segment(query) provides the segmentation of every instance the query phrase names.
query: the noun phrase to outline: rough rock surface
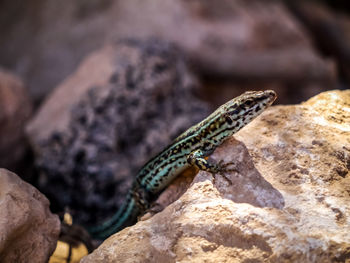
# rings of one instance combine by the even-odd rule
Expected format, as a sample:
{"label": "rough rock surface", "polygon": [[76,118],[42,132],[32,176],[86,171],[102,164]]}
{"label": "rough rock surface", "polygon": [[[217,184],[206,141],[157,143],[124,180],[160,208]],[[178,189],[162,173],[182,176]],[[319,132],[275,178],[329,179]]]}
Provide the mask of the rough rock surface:
{"label": "rough rock surface", "polygon": [[53,251],[54,251],[60,230],[60,222],[57,216],[51,213],[49,207],[49,201],[37,189],[21,180],[17,175],[4,169],[0,169],[0,258],[0,262],[5,263],[11,263],[15,262],[22,263],[30,262],[37,263],[42,263],[46,262]]}
{"label": "rough rock surface", "polygon": [[[28,83],[36,100],[41,98],[73,71],[83,58],[107,40],[126,37],[141,38],[153,36],[176,44],[191,57],[193,62],[199,70],[207,74],[233,76],[245,79],[286,79],[290,81],[305,80],[324,82],[332,77],[332,68],[330,64],[315,53],[306,32],[280,1],[242,0],[223,0],[215,3],[210,0],[188,0],[184,1],[162,0],[127,1],[95,0],[70,1],[62,5],[60,1],[50,0],[38,0],[33,3],[18,3],[11,0],[3,0],[0,7],[0,34],[6,36],[2,41],[0,56],[2,63],[16,72]],[[297,89],[303,89],[298,85]]]}
{"label": "rough rock surface", "polygon": [[180,53],[172,45],[152,39],[147,41],[139,41],[127,40],[108,45],[89,56],[72,76],[63,82],[48,99],[28,127],[28,134],[36,150],[38,163],[42,172],[40,180],[40,188],[48,197],[58,211],[63,211],[66,207],[70,208],[76,223],[94,223],[100,219],[104,219],[116,211],[123,200],[133,179],[142,165],[148,160],[149,156],[157,153],[182,131],[199,121],[208,113],[208,106],[191,95],[195,90],[195,80],[184,63]]}
{"label": "rough rock surface", "polygon": [[325,92],[300,105],[271,107],[258,118],[230,139],[212,155],[213,159],[236,162],[237,171],[225,175],[231,180],[232,186],[220,175],[213,177],[205,172],[200,172],[183,196],[165,209],[148,220],[142,221],[110,237],[96,250],[82,260],[83,263],[92,262],[349,262],[350,254],[350,90]]}
{"label": "rough rock surface", "polygon": [[24,127],[31,114],[32,104],[22,82],[12,74],[0,69],[0,145],[0,167],[2,167],[13,170],[18,168],[17,166],[23,157],[29,145],[26,142],[24,134]]}

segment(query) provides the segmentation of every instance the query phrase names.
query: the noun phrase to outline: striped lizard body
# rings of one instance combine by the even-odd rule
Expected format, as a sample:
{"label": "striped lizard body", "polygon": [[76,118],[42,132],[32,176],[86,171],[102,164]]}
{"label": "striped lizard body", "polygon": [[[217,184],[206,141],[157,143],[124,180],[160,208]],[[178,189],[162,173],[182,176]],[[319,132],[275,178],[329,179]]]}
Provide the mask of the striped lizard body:
{"label": "striped lizard body", "polygon": [[190,128],[173,141],[170,145],[144,165],[139,172],[132,186],[124,203],[115,214],[108,220],[99,225],[89,229],[89,231],[94,238],[100,239],[104,239],[127,226],[136,222],[138,216],[142,214],[149,208],[150,204],[159,194],[166,187],[182,172],[190,166],[195,166],[202,170],[208,171],[214,174],[227,171],[227,164],[215,163],[209,162],[204,158],[208,156],[220,145],[227,139],[251,121],[273,103],[276,98],[276,93],[270,89],[266,91],[249,91],[229,101],[221,106],[204,120]]}

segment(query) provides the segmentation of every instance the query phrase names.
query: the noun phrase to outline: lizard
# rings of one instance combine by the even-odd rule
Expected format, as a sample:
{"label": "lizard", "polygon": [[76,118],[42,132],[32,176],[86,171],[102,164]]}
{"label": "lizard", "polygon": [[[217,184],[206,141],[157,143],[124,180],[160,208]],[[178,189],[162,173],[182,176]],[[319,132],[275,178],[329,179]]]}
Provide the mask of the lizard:
{"label": "lizard", "polygon": [[187,130],[179,136],[169,145],[162,151],[146,163],[139,171],[129,191],[124,203],[112,217],[101,224],[87,229],[93,237],[97,239],[104,239],[130,225],[136,222],[138,217],[144,213],[149,209],[152,202],[178,175],[191,166],[195,166],[201,170],[207,171],[213,174],[222,174],[229,171],[228,167],[231,163],[224,164],[221,162],[215,163],[206,159],[206,157],[210,156],[219,145],[250,122],[274,102],[277,96],[275,92],[271,90],[264,91],[248,91],[222,105],[205,119]]}

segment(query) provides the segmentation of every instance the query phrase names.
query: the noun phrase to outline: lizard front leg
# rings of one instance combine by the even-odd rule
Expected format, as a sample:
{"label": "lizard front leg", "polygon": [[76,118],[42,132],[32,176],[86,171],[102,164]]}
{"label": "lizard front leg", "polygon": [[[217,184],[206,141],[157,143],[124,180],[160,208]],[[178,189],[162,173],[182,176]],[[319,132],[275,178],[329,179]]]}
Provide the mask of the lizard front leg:
{"label": "lizard front leg", "polygon": [[229,168],[229,166],[233,164],[234,166],[234,162],[225,163],[224,164],[222,160],[217,163],[204,159],[208,156],[213,152],[214,148],[206,151],[199,149],[190,153],[187,157],[187,162],[191,165],[198,167],[201,170],[209,172],[214,175],[213,176],[215,181],[215,175],[218,174],[222,175],[225,180],[230,184],[232,184],[232,182],[226,177],[224,173],[227,172],[233,171],[237,172],[238,171],[234,168]]}

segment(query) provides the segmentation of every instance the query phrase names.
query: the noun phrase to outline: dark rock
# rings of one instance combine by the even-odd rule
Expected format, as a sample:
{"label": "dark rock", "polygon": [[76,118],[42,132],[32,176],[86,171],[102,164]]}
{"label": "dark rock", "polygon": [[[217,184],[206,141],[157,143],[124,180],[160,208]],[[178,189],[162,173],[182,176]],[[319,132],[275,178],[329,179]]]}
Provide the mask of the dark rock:
{"label": "dark rock", "polygon": [[179,52],[171,45],[153,40],[142,42],[128,40],[104,47],[85,60],[76,72],[59,86],[45,103],[28,127],[28,133],[37,152],[39,166],[42,172],[40,187],[52,201],[57,210],[62,211],[66,207],[71,208],[75,221],[81,223],[94,222],[98,219],[104,219],[114,213],[123,200],[134,177],[145,162],[169,143],[180,133],[207,115],[208,107],[192,95],[195,82],[182,60]]}

